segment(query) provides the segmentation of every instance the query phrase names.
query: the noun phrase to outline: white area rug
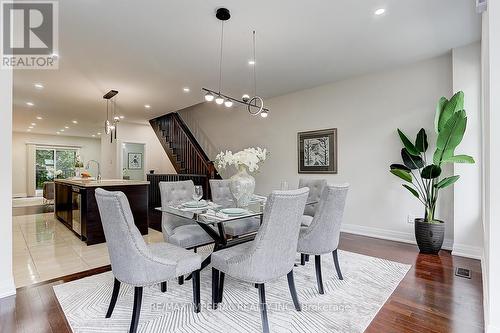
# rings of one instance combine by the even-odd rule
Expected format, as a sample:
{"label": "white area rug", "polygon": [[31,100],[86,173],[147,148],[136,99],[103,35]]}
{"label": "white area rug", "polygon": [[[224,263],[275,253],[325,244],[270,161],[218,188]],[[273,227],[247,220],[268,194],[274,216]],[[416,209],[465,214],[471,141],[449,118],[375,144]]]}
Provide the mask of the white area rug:
{"label": "white area rug", "polygon": [[[314,258],[304,266],[299,266],[294,269],[295,282],[302,308],[301,312],[295,311],[289,291],[286,276],[276,282],[266,284],[266,295],[271,332],[363,332],[412,266],[372,257],[339,250],[339,257],[344,279],[343,281],[338,280],[334,269],[332,256],[322,255],[322,266],[325,295],[320,295],[317,290],[314,265]],[[192,293],[192,282],[187,280],[183,285],[178,285],[176,281],[169,281],[167,293],[161,293],[159,285],[144,289],[143,299],[138,332],[261,332],[261,320],[258,308],[258,293],[252,284],[237,281],[226,275],[223,302],[218,310],[210,309],[211,295],[211,270],[208,266],[201,272],[201,296],[202,308],[201,313],[195,314],[191,309]],[[111,271],[60,285],[54,286],[54,290],[68,321],[74,332],[126,332],[130,324],[133,300],[133,287],[122,285],[116,306],[111,319],[104,319],[111,295],[113,283],[113,276]]]}

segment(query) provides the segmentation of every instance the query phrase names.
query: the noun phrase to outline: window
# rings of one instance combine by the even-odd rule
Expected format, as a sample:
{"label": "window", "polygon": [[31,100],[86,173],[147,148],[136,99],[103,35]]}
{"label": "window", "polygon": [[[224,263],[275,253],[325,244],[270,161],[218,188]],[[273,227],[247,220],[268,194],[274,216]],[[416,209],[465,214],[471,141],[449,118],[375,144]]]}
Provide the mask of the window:
{"label": "window", "polygon": [[51,181],[55,178],[68,178],[75,175],[75,166],[77,153],[77,149],[65,148],[55,148],[37,147],[35,155],[35,169],[36,189],[39,190],[43,189],[44,182]]}

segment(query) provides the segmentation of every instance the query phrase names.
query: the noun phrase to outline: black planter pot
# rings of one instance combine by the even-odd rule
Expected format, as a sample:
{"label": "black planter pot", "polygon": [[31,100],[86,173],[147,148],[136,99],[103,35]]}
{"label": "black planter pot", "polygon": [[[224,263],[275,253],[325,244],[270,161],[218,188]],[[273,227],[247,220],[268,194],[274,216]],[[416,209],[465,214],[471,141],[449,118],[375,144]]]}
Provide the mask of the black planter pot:
{"label": "black planter pot", "polygon": [[415,219],[415,235],[418,247],[419,247],[420,253],[429,254],[437,254],[441,248],[444,240],[445,224],[441,221],[436,221],[437,223],[427,223],[424,219],[418,218],[420,219]]}

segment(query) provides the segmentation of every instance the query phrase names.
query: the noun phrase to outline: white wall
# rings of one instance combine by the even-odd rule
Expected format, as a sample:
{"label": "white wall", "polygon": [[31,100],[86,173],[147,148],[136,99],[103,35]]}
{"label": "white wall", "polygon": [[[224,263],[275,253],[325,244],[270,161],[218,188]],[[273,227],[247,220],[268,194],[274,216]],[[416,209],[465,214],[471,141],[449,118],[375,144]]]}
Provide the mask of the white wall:
{"label": "white wall", "polygon": [[[96,139],[81,137],[66,136],[37,134],[24,132],[13,132],[13,145],[12,162],[14,173],[12,191],[13,196],[24,196],[28,192],[27,187],[33,184],[27,184],[27,158],[28,156],[26,143],[31,143],[43,145],[56,145],[79,146],[81,158],[85,165],[88,160],[93,159],[99,161],[101,157],[100,140]],[[95,172],[92,167],[91,172]]]}
{"label": "white wall", "polygon": [[0,234],[2,238],[0,242],[0,298],[15,294],[15,288],[12,271],[12,202],[11,198],[12,194],[12,162],[11,164],[12,153],[12,70],[2,69],[0,73],[0,151],[3,158],[3,163],[0,163],[0,174],[3,175],[2,180],[2,186],[0,186]]}
{"label": "white wall", "polygon": [[[145,175],[144,163],[145,153],[145,148],[144,144],[130,143],[122,143],[122,169],[127,169],[126,172],[128,176],[129,176],[131,180],[143,180],[146,178]],[[143,160],[141,169],[128,169],[128,153],[141,153]]]}
{"label": "white wall", "polygon": [[474,157],[476,164],[454,164],[455,174],[460,175],[460,179],[454,186],[454,235],[453,254],[470,256],[478,259],[482,259],[483,249],[483,233],[481,213],[482,207],[481,166],[482,161],[481,130],[481,43],[476,43],[455,49],[452,52],[453,74],[453,91],[464,90],[465,98],[464,107],[467,113],[467,129],[463,140],[455,154],[468,154]]}
{"label": "white wall", "polygon": [[[338,131],[338,174],[324,176],[331,183],[349,182],[351,186],[346,206],[344,230],[379,237],[410,242],[414,241],[413,225],[407,223],[408,214],[422,216],[424,209],[419,202],[401,187],[401,182],[389,173],[389,164],[400,161],[401,144],[396,132],[398,127],[413,137],[422,126],[426,129],[433,143],[435,135],[433,130],[435,106],[440,96],[452,96],[452,73],[451,54],[390,71],[350,79],[266,100],[271,111],[268,118],[252,117],[242,108],[229,109],[208,104],[203,104],[181,112],[189,127],[200,127],[211,143],[220,150],[230,149],[234,151],[251,146],[267,147],[271,154],[260,172],[256,176],[257,192],[266,193],[279,187],[282,180],[286,180],[290,184],[297,184],[300,176],[297,171],[297,132],[337,127]],[[442,191],[437,217],[447,222],[446,247],[450,248],[453,235],[453,188]],[[322,177],[322,175],[304,175],[303,177]],[[206,138],[199,141],[207,142]]]}
{"label": "white wall", "polygon": [[500,152],[498,148],[500,144],[500,30],[500,3],[496,1],[488,1],[488,8],[482,18],[482,41],[483,107],[483,157],[484,163],[483,174],[484,201],[483,208],[484,245],[484,257],[482,263],[483,271],[484,305],[486,333],[500,333],[500,281],[500,199]]}
{"label": "white wall", "polygon": [[136,143],[141,143],[145,144],[145,155],[144,168],[145,172],[149,172],[149,170],[154,169],[156,173],[176,173],[174,168],[150,125],[121,122],[118,127],[118,140],[110,144],[110,136],[102,134],[101,142],[102,178],[122,178],[121,162],[121,145],[123,142]]}

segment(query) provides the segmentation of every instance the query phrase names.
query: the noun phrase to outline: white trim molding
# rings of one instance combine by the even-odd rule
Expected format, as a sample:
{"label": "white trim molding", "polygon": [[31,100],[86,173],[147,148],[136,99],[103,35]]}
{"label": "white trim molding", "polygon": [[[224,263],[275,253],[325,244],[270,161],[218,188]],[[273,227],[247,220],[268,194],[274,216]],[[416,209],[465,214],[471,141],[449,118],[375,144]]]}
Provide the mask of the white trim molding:
{"label": "white trim molding", "polygon": [[458,256],[475,259],[482,260],[483,256],[483,249],[480,247],[454,243],[452,251],[452,255]]}
{"label": "white trim molding", "polygon": [[2,298],[14,295],[16,294],[16,290],[13,278],[10,278],[10,279],[2,281],[0,281],[0,298]]}
{"label": "white trim molding", "polygon": [[[412,244],[416,244],[415,237],[413,233],[409,233],[378,228],[364,226],[351,224],[343,224],[341,230],[343,232],[350,233],[360,235],[382,239],[400,242]],[[442,249],[447,250],[453,250],[453,240],[449,239],[445,239],[443,244]],[[466,256],[464,252],[464,254],[460,256]]]}

